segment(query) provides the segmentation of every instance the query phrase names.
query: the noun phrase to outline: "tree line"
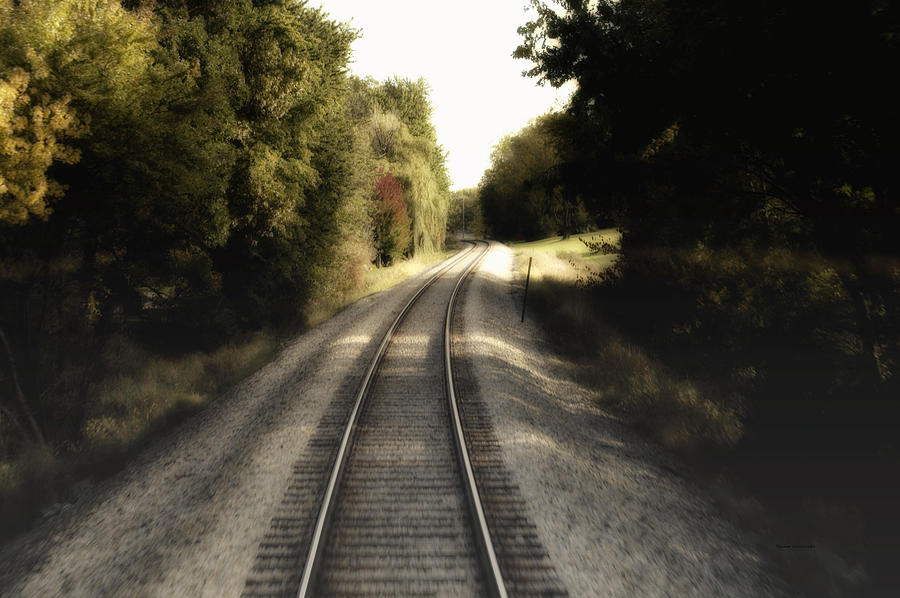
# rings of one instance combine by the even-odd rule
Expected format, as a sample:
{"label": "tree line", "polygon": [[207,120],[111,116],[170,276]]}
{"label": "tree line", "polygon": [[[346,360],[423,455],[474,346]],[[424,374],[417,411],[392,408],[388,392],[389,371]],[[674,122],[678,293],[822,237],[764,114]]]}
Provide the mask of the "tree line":
{"label": "tree line", "polygon": [[443,245],[449,202],[449,176],[431,119],[428,84],[423,80],[362,80],[347,73],[352,43],[359,33],[302,2],[285,0],[122,0],[3,0],[0,4],[0,361],[0,450],[11,455],[26,440],[64,447],[79,443],[83,418],[91,403],[90,381],[102,376],[95,357],[109,338],[122,333],[152,347],[211,347],[240,332],[264,327],[297,328],[315,301],[356,291],[369,264],[384,264],[413,253],[434,251]]}
{"label": "tree line", "polygon": [[[900,350],[900,208],[896,173],[900,96],[892,80],[900,63],[900,12],[894,2],[877,0],[813,3],[652,0],[563,0],[558,9],[534,0],[535,17],[519,29],[523,41],[513,55],[534,62],[526,75],[556,87],[574,80],[578,86],[565,111],[546,116],[499,145],[479,190],[486,218],[497,234],[511,238],[539,236],[568,229],[559,223],[540,224],[553,211],[539,205],[583,204],[591,219],[614,224],[623,234],[617,266],[600,280],[604,306],[677,365],[709,377],[709,371],[760,398],[752,413],[764,413],[777,396],[805,404],[797,417],[812,420],[829,400],[896,396]],[[845,404],[825,417],[843,422],[855,412]]]}
{"label": "tree line", "polygon": [[487,225],[496,237],[508,239],[535,239],[559,234],[566,237],[576,232],[585,232],[595,224],[597,218],[589,212],[581,194],[574,191],[567,181],[572,177],[573,159],[578,151],[569,140],[567,133],[574,122],[567,114],[551,112],[534,119],[518,132],[504,136],[492,150],[490,167],[485,171],[478,188],[478,200]]}

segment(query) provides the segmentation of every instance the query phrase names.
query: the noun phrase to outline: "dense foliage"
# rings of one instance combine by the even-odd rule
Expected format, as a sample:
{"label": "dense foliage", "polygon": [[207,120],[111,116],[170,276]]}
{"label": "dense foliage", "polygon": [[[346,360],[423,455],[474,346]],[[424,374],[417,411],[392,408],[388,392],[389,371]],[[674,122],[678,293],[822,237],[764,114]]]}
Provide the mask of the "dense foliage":
{"label": "dense foliage", "polygon": [[476,186],[455,191],[451,194],[448,218],[448,230],[460,233],[472,234],[478,238],[485,238],[486,232],[483,210],[479,195],[479,190]]}
{"label": "dense foliage", "polygon": [[[557,86],[574,79],[578,87],[566,112],[573,125],[559,132],[565,143],[578,150],[565,157],[567,186],[583,197],[597,217],[613,217],[622,232],[622,256],[608,286],[622,299],[620,316],[682,365],[740,381],[762,398],[816,399],[797,413],[808,421],[822,413],[836,421],[846,417],[845,407],[828,409],[823,401],[834,397],[890,396],[897,383],[900,292],[898,281],[900,213],[895,165],[900,119],[900,93],[892,82],[900,60],[897,6],[881,0],[810,3],[649,0],[566,0],[561,12],[535,1],[538,18],[519,29],[525,40],[515,55],[535,61],[529,74]],[[765,413],[765,406],[757,402],[752,413]]]}
{"label": "dense foliage", "polygon": [[[27,440],[43,440],[62,449],[78,445],[94,396],[90,385],[106,375],[97,357],[111,338],[124,334],[148,348],[167,351],[214,346],[242,330],[302,326],[311,304],[355,292],[372,257],[396,259],[414,251],[433,251],[443,244],[449,194],[444,152],[437,143],[425,81],[361,81],[347,76],[351,44],[358,32],[328,19],[322,11],[293,0],[125,0],[0,0],[0,330],[4,337],[0,349],[0,458]],[[381,216],[390,213],[388,248]],[[383,207],[372,211],[373,194],[378,194]]]}
{"label": "dense foliage", "polygon": [[361,96],[355,103],[359,115],[367,120],[366,132],[368,137],[370,157],[378,169],[390,173],[402,183],[406,204],[412,223],[412,251],[431,253],[443,245],[446,230],[450,182],[446,167],[446,154],[438,143],[431,117],[432,108],[428,98],[429,89],[425,80],[390,79],[381,84],[370,82],[359,82]]}
{"label": "dense foliage", "polygon": [[409,250],[411,239],[410,220],[406,209],[402,185],[399,180],[386,172],[380,176],[376,182],[372,200],[374,205],[372,205],[376,259],[377,264],[389,264],[399,259]]}
{"label": "dense foliage", "polygon": [[582,232],[589,228],[592,220],[587,213],[582,198],[569,183],[565,158],[571,150],[566,137],[559,133],[567,126],[570,119],[564,114],[550,113],[536,119],[516,134],[507,135],[495,147],[491,155],[491,164],[484,174],[479,186],[479,196],[487,225],[495,236],[508,239],[537,238],[559,234],[567,237],[574,232]]}
{"label": "dense foliage", "polygon": [[[900,124],[898,90],[890,82],[899,63],[897,10],[889,2],[773,3],[736,4],[724,1],[634,0],[589,2],[568,0],[562,13],[536,2],[539,18],[520,29],[525,41],[516,53],[537,63],[530,74],[556,86],[573,79],[579,84],[567,114],[580,125],[565,136],[591,168],[572,171],[569,184],[582,190],[595,211],[616,215],[624,236],[619,275],[651,296],[668,297],[658,329],[724,340],[743,351],[755,339],[780,349],[811,342],[858,355],[868,382],[880,388],[897,370],[898,181],[892,173]],[[857,347],[838,339],[855,334]]]}

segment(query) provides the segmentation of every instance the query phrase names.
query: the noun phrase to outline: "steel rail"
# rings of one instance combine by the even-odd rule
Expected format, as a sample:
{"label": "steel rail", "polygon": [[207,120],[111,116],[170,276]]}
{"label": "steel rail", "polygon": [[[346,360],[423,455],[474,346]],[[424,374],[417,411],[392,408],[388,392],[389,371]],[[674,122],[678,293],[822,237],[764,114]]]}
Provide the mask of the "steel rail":
{"label": "steel rail", "polygon": [[298,598],[310,597],[316,580],[317,571],[324,549],[325,532],[332,517],[336,500],[336,489],[344,472],[350,446],[355,435],[362,405],[370,391],[375,373],[397,328],[415,303],[428,288],[441,276],[475,249],[475,243],[467,250],[462,252],[432,276],[407,303],[395,319],[385,334],[374,357],[368,368],[358,391],[353,408],[349,417],[321,505],[297,595]]}
{"label": "steel rail", "polygon": [[458,293],[464,281],[475,267],[481,262],[488,252],[490,246],[487,245],[481,255],[471,263],[457,282],[452,292],[446,311],[443,349],[445,372],[445,383],[453,425],[457,454],[467,490],[467,496],[477,537],[480,555],[489,578],[488,582],[490,594],[499,598],[507,598],[507,592],[489,530],[466,444],[459,411],[459,406],[456,396],[451,361],[451,348],[450,344],[452,315]]}

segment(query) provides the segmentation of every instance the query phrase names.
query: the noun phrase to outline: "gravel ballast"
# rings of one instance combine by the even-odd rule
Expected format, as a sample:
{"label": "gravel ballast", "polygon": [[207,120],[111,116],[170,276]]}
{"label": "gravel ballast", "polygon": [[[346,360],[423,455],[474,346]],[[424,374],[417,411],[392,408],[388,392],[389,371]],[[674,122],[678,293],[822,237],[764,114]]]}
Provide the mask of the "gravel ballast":
{"label": "gravel ballast", "polygon": [[568,363],[556,357],[538,325],[528,317],[520,324],[522,285],[515,275],[515,254],[505,246],[497,244],[470,279],[463,298],[461,342],[454,350],[456,357],[465,359],[489,412],[506,461],[549,556],[571,596],[785,596],[784,584],[771,575],[747,538],[721,518],[703,491],[679,473],[685,466],[670,453],[644,439],[598,407],[588,390],[576,384]]}

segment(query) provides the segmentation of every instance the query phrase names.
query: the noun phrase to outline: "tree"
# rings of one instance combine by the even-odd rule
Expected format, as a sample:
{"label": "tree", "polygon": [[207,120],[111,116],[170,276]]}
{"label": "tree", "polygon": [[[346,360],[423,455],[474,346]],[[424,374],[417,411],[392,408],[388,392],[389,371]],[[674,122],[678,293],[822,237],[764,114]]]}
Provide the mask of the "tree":
{"label": "tree", "polygon": [[391,79],[381,84],[374,84],[370,91],[369,128],[373,159],[379,168],[391,171],[402,183],[408,212],[412,221],[413,251],[430,253],[443,246],[449,200],[450,179],[446,169],[446,153],[438,144],[435,130],[431,120],[432,107],[428,98],[429,88],[424,80]]}
{"label": "tree", "polygon": [[73,400],[62,382],[64,371],[73,368],[91,369],[92,331],[110,331],[140,311],[140,287],[158,273],[170,249],[220,240],[224,221],[215,203],[208,203],[200,172],[216,173],[215,155],[201,153],[203,146],[180,133],[196,130],[202,111],[190,109],[192,79],[186,66],[165,60],[149,13],[127,11],[120,4],[103,0],[33,0],[0,4],[0,66],[5,88],[3,168],[6,190],[1,201],[7,216],[0,220],[0,261],[4,265],[0,279],[0,321],[17,362],[22,391],[43,428],[69,439],[76,437],[87,400]]}
{"label": "tree", "polygon": [[[367,207],[371,183],[353,125],[345,119],[349,89],[346,72],[354,30],[326,19],[321,11],[293,1],[195,1],[25,0],[0,2],[0,324],[16,362],[17,396],[28,402],[28,411],[2,402],[2,409],[32,413],[52,444],[78,442],[82,418],[92,396],[87,387],[98,377],[96,353],[113,334],[178,341],[179,347],[213,344],[243,328],[302,323],[316,297],[347,294],[360,279],[372,249]],[[0,387],[13,383],[0,368]],[[6,418],[0,421],[0,442],[8,427]]]}
{"label": "tree", "polygon": [[751,4],[711,0],[694,4],[678,0],[566,0],[560,13],[536,1],[537,18],[520,29],[525,39],[515,55],[536,62],[529,74],[557,86],[571,79],[579,83],[568,112],[582,124],[584,133],[573,137],[608,188],[605,208],[620,214],[626,268],[647,246],[663,244],[689,249],[697,245],[732,246],[744,242],[812,248],[832,265],[856,314],[856,328],[872,380],[879,386],[892,368],[885,363],[886,324],[897,319],[896,279],[880,256],[898,255],[897,179],[892,175],[893,146],[900,133],[897,90],[888,83],[900,62],[897,42],[898,12],[890,3],[844,1],[831,4],[758,2]]}
{"label": "tree", "polygon": [[448,220],[448,230],[454,231],[465,231],[473,233],[477,237],[484,237],[486,233],[485,229],[483,211],[476,186],[455,191],[451,194],[450,209]]}
{"label": "tree", "polygon": [[565,139],[554,132],[564,116],[551,113],[536,119],[517,133],[503,138],[492,151],[490,168],[485,172],[479,187],[479,195],[484,212],[485,219],[493,234],[506,238],[538,238],[559,233],[565,235],[586,228],[589,221],[578,194],[571,188],[571,182],[561,176],[566,171],[560,159],[560,148],[565,145]]}
{"label": "tree", "polygon": [[[88,127],[74,127],[78,137],[70,143],[81,159],[73,165],[75,154],[64,155],[52,169],[55,190],[66,189],[65,197],[56,202],[54,217],[46,223],[44,251],[58,255],[80,246],[85,294],[106,295],[101,312],[106,314],[116,306],[134,306],[136,284],[120,284],[129,278],[140,284],[140,279],[162,273],[168,249],[205,248],[220,245],[228,235],[229,218],[222,186],[227,177],[228,147],[217,136],[217,118],[207,113],[202,97],[195,93],[197,74],[159,45],[149,11],[128,12],[117,3],[98,0],[28,1],[10,7],[2,29],[4,66],[29,72],[29,93],[59,108],[64,106]],[[111,260],[97,260],[100,255],[116,256]],[[24,237],[34,233],[22,230]]]}
{"label": "tree", "polygon": [[76,163],[81,156],[77,150],[62,143],[64,139],[84,135],[85,129],[68,105],[68,97],[51,101],[49,97],[33,98],[28,91],[30,75],[20,67],[13,67],[7,77],[0,78],[0,223],[23,224],[32,216],[45,220],[51,211],[50,200],[63,196],[65,187],[47,176],[47,172],[54,163]]}
{"label": "tree", "polygon": [[226,143],[220,162],[225,169],[224,184],[216,189],[227,207],[229,233],[225,244],[212,247],[212,267],[221,274],[222,290],[243,325],[283,324],[297,318],[316,292],[317,285],[337,281],[330,273],[343,253],[342,242],[355,245],[360,242],[354,226],[341,224],[352,204],[362,202],[362,192],[351,186],[358,183],[353,155],[357,150],[352,132],[342,118],[348,91],[345,71],[355,30],[327,20],[322,12],[294,2],[194,2],[166,0],[158,11],[166,24],[165,45],[182,61],[197,67],[199,95],[207,99],[219,128],[210,131],[214,138]]}
{"label": "tree", "polygon": [[376,260],[377,266],[388,265],[402,257],[409,249],[411,240],[410,227],[410,221],[404,201],[402,183],[389,173],[382,173],[375,183],[372,200],[374,204],[372,217],[374,226]]}

